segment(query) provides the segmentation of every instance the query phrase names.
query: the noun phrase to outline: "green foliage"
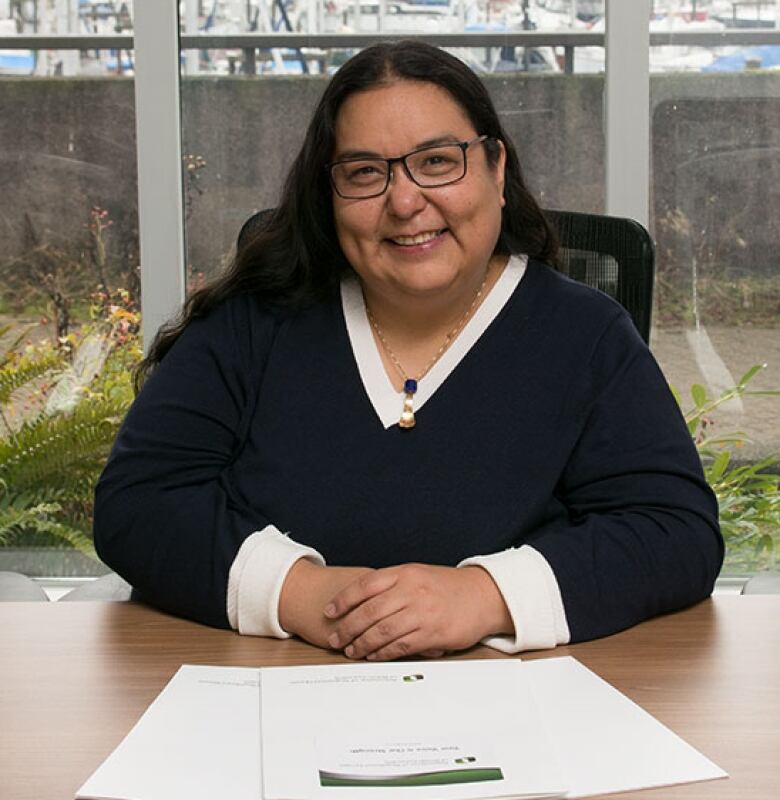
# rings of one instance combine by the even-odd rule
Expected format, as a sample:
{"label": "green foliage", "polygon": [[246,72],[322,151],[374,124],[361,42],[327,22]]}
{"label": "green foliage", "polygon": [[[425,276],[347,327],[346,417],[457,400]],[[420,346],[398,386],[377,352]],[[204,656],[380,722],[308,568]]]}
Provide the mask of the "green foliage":
{"label": "green foliage", "polygon": [[10,341],[6,346],[5,352],[0,352],[0,404],[6,404],[12,395],[18,388],[57,367],[61,360],[60,354],[55,352],[49,353],[37,353],[34,348],[29,348],[25,353],[20,353],[16,350],[30,331],[35,326],[29,325],[23,326],[21,330],[15,332],[12,325],[4,325],[0,330],[0,341],[10,337]]}
{"label": "green foliage", "polygon": [[45,535],[59,542],[63,542],[91,557],[96,558],[91,539],[80,530],[57,520],[62,508],[57,502],[35,502],[30,495],[19,495],[12,498],[4,486],[0,490],[0,546],[13,542],[32,530]]}
{"label": "green foliage", "polygon": [[13,438],[0,443],[0,479],[17,492],[31,493],[41,498],[51,496],[54,490],[69,498],[68,506],[88,505],[96,474],[100,469],[125,411],[122,403],[88,399],[78,404],[71,414],[41,415],[34,421],[23,426]]}
{"label": "green foliage", "polygon": [[[748,384],[766,365],[759,364],[751,367],[739,380],[736,386],[724,392],[717,398],[710,398],[702,386],[694,384],[690,391],[693,404],[684,414],[689,431],[693,437],[702,460],[706,477],[718,498],[721,527],[727,547],[727,567],[732,571],[749,572],[773,567],[780,548],[780,458],[773,456],[752,464],[735,463],[733,448],[741,446],[748,438],[740,432],[716,435],[711,434],[712,420],[708,415],[725,402],[735,397],[752,396],[780,396],[779,391],[754,391],[748,389]],[[678,402],[682,405],[679,395],[675,392]]]}
{"label": "green foliage", "polygon": [[113,223],[106,208],[92,207],[82,236],[71,236],[64,242],[50,241],[50,232],[38,230],[29,214],[23,216],[21,253],[9,259],[0,260],[0,296],[3,304],[17,314],[33,312],[49,314],[56,326],[56,338],[66,337],[77,322],[75,317],[84,301],[97,288],[104,299],[111,295],[110,283],[122,285],[136,299],[139,286],[136,257],[132,253],[119,254],[116,243],[112,248],[109,233]]}
{"label": "green foliage", "polygon": [[24,356],[17,359],[10,358],[7,353],[5,362],[0,367],[0,404],[8,403],[13,393],[26,384],[31,383],[34,379],[58,369],[62,364],[62,355],[54,351]]}
{"label": "green foliage", "polygon": [[[93,322],[55,342],[48,341],[20,352],[10,350],[0,357],[0,406],[5,432],[0,438],[0,545],[46,544],[71,546],[95,558],[91,537],[92,491],[124,415],[132,400],[131,367],[141,357],[138,339],[139,319],[126,292],[100,293],[92,310]],[[31,399],[24,407],[19,421],[9,422],[12,402],[20,393]]]}

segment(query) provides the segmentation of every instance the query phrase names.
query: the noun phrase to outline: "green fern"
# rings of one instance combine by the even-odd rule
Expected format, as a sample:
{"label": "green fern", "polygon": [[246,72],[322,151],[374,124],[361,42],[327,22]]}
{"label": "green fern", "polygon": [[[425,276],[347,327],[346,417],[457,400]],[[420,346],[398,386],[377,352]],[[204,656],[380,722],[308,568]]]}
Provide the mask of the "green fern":
{"label": "green fern", "polygon": [[90,494],[99,470],[104,462],[126,410],[125,403],[101,399],[88,399],[79,403],[71,414],[52,417],[40,417],[17,432],[14,439],[0,442],[0,479],[15,493],[42,491],[45,486],[45,492],[58,491],[73,493],[80,498]]}
{"label": "green fern", "polygon": [[59,521],[55,518],[63,510],[58,503],[48,502],[34,503],[30,495],[22,495],[12,498],[6,493],[0,499],[0,545],[8,546],[31,531],[48,536],[56,542],[66,544],[92,558],[97,558],[91,539],[81,530]]}
{"label": "green fern", "polygon": [[[102,308],[96,321],[85,326],[60,347],[49,341],[20,352],[12,349],[0,354],[0,414],[4,414],[8,399],[16,389],[40,394],[40,377],[51,372],[51,386],[75,373],[77,379],[64,388],[70,391],[71,403],[45,403],[15,431],[6,425],[7,436],[0,435],[0,545],[33,546],[70,546],[96,559],[91,539],[93,493],[96,482],[133,395],[129,368],[140,356],[137,334],[139,318],[121,307],[110,304]],[[97,370],[98,376],[88,384],[80,378],[76,366],[81,349],[86,344],[85,359],[100,349],[101,341],[111,345],[106,360],[83,371],[88,375]],[[15,347],[24,339],[14,333]]]}
{"label": "green fern", "polygon": [[55,352],[41,354],[34,359],[22,358],[16,364],[13,360],[7,361],[0,371],[0,404],[7,404],[13,392],[37,378],[63,366],[63,357]]}

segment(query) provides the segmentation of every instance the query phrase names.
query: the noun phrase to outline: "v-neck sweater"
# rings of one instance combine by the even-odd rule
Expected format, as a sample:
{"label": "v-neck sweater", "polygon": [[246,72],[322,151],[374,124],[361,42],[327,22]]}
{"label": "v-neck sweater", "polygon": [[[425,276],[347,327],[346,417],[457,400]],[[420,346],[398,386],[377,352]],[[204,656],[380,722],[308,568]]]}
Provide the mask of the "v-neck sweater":
{"label": "v-neck sweater", "polygon": [[188,327],[151,376],[127,415],[96,491],[95,541],[100,557],[128,580],[143,599],[164,609],[212,625],[229,627],[228,582],[241,547],[251,535],[269,529],[282,531],[330,564],[381,567],[412,561],[455,566],[469,558],[527,548],[542,558],[555,580],[545,591],[558,592],[566,619],[551,641],[588,639],[620,630],[651,616],[696,602],[710,593],[723,556],[716,505],[683,420],[660,370],[623,309],[610,299],[531,260],[521,281],[467,352],[416,414],[417,426],[409,431],[382,424],[362,382],[339,297],[297,313],[273,311],[251,296],[234,297]]}

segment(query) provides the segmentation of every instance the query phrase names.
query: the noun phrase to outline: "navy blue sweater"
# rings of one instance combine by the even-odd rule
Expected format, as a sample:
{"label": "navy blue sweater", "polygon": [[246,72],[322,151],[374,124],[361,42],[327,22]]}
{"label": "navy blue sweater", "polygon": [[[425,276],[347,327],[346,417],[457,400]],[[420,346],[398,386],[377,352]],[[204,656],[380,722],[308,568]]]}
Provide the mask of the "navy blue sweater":
{"label": "navy blue sweater", "polygon": [[148,380],[126,418],[96,492],[94,540],[100,557],[130,582],[144,599],[168,611],[225,628],[228,571],[244,538],[270,523],[321,552],[329,564],[380,567],[412,561],[455,566],[463,558],[530,544],[548,560],[558,580],[572,641],[602,636],[709,595],[724,556],[715,498],[704,480],[699,460],[676,404],[657,365],[622,308],[607,297],[532,261],[520,285],[485,333],[419,412],[414,430],[384,429],[367,397],[352,352],[339,301],[294,314],[270,313],[251,297],[233,298],[187,329]]}

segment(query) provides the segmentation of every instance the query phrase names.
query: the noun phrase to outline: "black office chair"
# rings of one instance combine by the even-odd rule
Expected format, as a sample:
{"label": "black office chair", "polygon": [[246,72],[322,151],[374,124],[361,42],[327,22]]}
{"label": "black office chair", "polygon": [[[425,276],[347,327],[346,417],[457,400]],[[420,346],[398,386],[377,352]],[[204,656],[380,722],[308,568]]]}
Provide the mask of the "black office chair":
{"label": "black office chair", "polygon": [[236,246],[239,251],[252,239],[254,235],[262,229],[264,221],[268,220],[275,209],[269,208],[254,213],[244,222],[238,234]]}
{"label": "black office chair", "polygon": [[[648,232],[638,223],[630,219],[565,211],[547,210],[545,214],[558,232],[561,247],[559,265],[563,272],[574,279],[599,289],[613,297],[626,308],[645,342],[649,342],[651,318],[654,263],[654,246]],[[267,209],[254,214],[244,223],[238,236],[237,246],[240,250],[268,218],[273,209]]]}
{"label": "black office chair", "polygon": [[561,247],[559,265],[564,273],[576,280],[594,287],[608,294],[627,309],[645,343],[649,342],[651,319],[654,270],[654,244],[647,230],[640,224],[630,219],[565,211],[545,210],[545,214],[558,232]]}

